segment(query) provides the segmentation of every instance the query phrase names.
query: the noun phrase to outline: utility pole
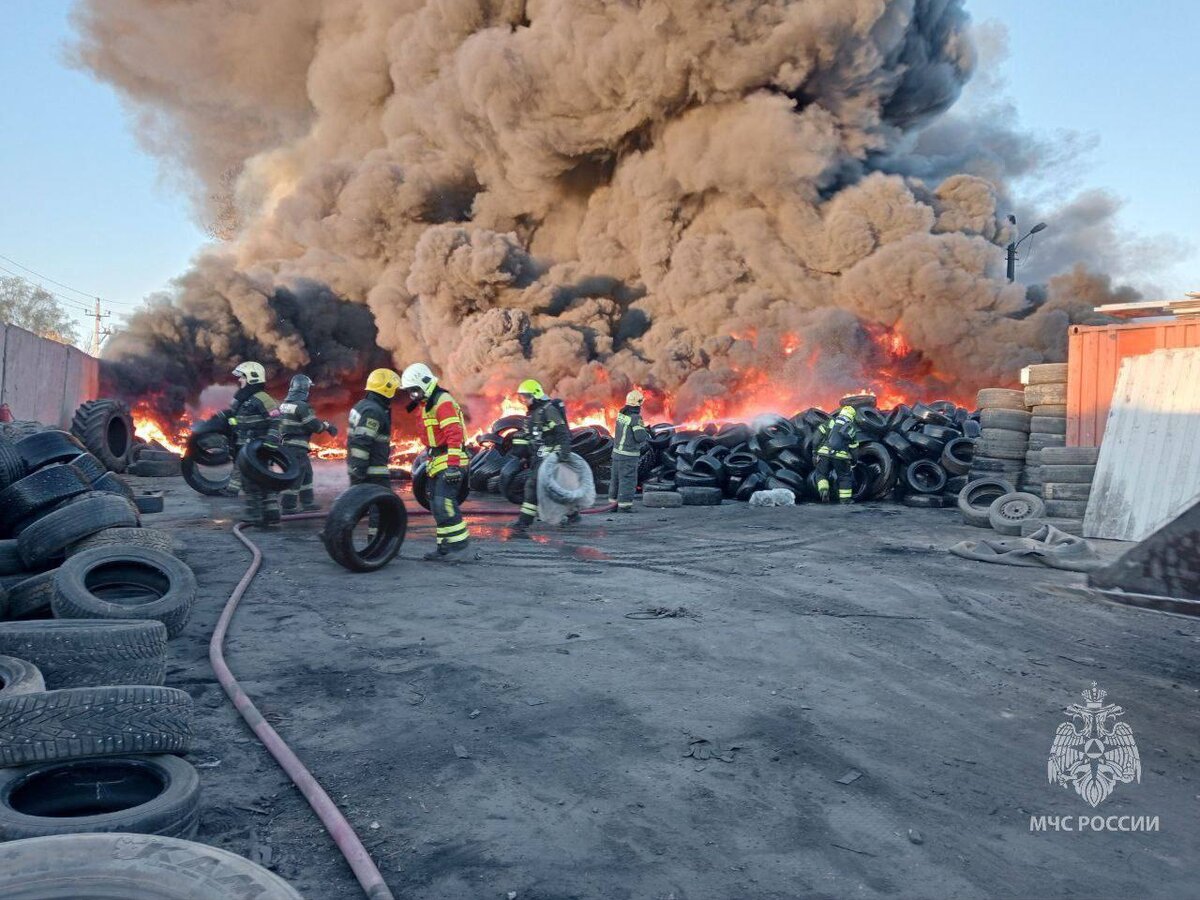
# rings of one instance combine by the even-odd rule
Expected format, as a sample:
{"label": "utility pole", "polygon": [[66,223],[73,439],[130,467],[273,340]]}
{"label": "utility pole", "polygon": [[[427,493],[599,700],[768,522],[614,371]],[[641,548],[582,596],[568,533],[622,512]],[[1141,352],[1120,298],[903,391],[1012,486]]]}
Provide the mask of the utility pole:
{"label": "utility pole", "polygon": [[[1011,283],[1015,281],[1015,275],[1017,256],[1017,249],[1020,244],[1033,235],[1042,231],[1047,227],[1046,223],[1038,223],[1026,235],[1018,240],[1011,241],[1006,247],[1006,270],[1007,280]],[[1019,234],[1015,216],[1010,214],[1007,218],[1013,230],[1012,235]]]}
{"label": "utility pole", "polygon": [[[101,319],[109,317],[111,313],[102,313],[100,297],[95,298],[95,304],[93,316],[94,322],[92,341],[90,349],[90,354],[95,357],[98,357],[102,338],[101,323]],[[105,328],[104,335],[106,336],[108,332]]]}

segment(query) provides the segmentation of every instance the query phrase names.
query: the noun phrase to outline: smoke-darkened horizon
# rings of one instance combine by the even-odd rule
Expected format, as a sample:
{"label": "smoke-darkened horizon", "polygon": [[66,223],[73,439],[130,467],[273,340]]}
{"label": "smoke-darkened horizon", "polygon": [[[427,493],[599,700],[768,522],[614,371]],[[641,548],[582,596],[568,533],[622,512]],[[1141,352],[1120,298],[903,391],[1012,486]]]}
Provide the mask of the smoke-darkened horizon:
{"label": "smoke-darkened horizon", "polygon": [[1087,193],[1065,204],[1047,282],[1031,290],[1003,279],[1004,216],[1014,205],[1012,184],[1056,152],[993,119],[990,125],[948,114],[975,71],[977,58],[962,0],[645,0],[641,3],[537,0],[193,0],[83,0],[76,13],[79,62],[125,98],[140,138],[191,196],[199,217],[221,240],[110,342],[105,354],[125,394],[157,393],[174,410],[245,358],[339,382],[383,361],[430,363],[463,396],[495,396],[533,375],[582,406],[608,404],[635,383],[667,397],[675,415],[738,409],[747,394],[777,396],[781,407],[880,382],[964,396],[978,386],[1011,382],[1021,365],[1064,358],[1066,324],[1086,318],[1096,303],[1132,292],[1087,269],[1091,233],[1103,231],[1114,210]]}

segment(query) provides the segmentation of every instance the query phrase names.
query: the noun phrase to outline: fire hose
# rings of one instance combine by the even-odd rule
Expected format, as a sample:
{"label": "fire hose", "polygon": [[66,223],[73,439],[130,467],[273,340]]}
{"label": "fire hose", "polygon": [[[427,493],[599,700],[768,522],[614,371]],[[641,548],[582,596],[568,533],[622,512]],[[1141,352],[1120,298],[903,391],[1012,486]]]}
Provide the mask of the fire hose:
{"label": "fire hose", "polygon": [[[352,826],[317,780],[265,718],[242,688],[225,661],[223,647],[229,626],[241,600],[260,568],[263,558],[261,549],[243,533],[244,522],[233,527],[233,535],[252,553],[252,561],[231,594],[220,616],[209,645],[209,658],[217,680],[243,719],[300,791],[338,847],[369,900],[394,900],[394,896],[384,881],[383,877]],[[323,519],[327,513],[322,511],[283,516],[288,521]],[[608,513],[616,507],[615,503],[580,511],[584,514]],[[510,510],[477,510],[474,515],[512,515]]]}

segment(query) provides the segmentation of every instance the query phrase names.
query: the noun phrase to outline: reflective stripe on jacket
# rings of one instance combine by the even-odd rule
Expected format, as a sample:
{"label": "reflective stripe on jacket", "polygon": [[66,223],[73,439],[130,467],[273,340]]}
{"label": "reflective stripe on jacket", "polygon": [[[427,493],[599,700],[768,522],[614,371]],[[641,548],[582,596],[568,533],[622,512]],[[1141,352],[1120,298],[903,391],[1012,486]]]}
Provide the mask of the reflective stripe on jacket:
{"label": "reflective stripe on jacket", "polygon": [[650,440],[648,429],[642,424],[640,407],[625,406],[618,413],[616,417],[616,430],[614,442],[613,453],[631,456],[640,456],[642,447]]}
{"label": "reflective stripe on jacket", "polygon": [[460,467],[468,465],[468,457],[463,447],[466,428],[461,408],[454,398],[442,388],[437,388],[422,408],[422,420],[425,430],[426,445],[431,449],[426,472],[431,478],[449,467]]}
{"label": "reflective stripe on jacket", "polygon": [[349,430],[347,438],[347,464],[351,473],[360,476],[389,476],[391,425],[390,406],[376,395],[371,393],[353,407],[349,415]]}

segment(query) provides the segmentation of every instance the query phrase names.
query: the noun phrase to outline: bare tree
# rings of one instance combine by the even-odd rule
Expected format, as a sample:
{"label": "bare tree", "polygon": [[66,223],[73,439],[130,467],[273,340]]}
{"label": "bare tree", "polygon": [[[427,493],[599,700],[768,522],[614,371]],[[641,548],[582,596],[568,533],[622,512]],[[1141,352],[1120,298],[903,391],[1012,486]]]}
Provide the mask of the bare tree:
{"label": "bare tree", "polygon": [[76,328],[68,313],[53,294],[20,278],[5,276],[0,278],[0,321],[19,326],[42,337],[68,344],[74,343],[77,339]]}

